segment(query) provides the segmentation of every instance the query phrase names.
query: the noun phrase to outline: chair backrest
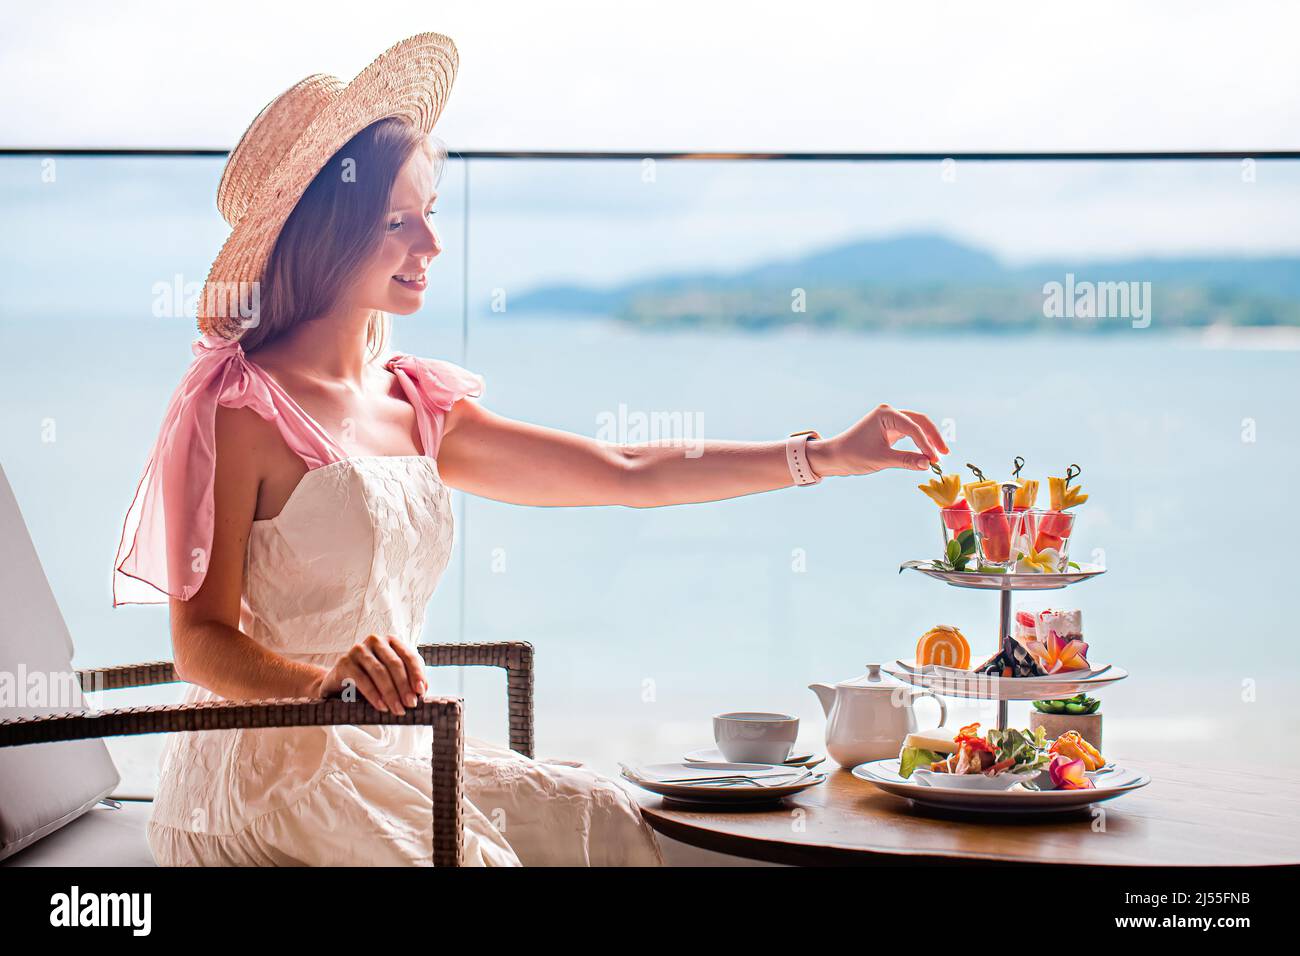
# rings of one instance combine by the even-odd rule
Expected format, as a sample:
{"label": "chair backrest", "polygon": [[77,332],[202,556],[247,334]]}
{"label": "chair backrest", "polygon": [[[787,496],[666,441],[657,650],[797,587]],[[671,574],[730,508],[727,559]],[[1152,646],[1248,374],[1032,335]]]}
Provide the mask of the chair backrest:
{"label": "chair backrest", "polygon": [[[0,720],[45,714],[83,711],[87,707],[72,664],[73,644],[4,470],[0,465]],[[0,748],[0,860],[76,819],[118,786],[119,775],[101,739]]]}

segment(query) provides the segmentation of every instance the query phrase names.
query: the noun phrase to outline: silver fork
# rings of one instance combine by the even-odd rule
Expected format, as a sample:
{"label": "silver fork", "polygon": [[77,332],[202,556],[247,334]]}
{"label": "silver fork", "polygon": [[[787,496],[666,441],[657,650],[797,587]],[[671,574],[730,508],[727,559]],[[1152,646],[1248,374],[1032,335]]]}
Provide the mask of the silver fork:
{"label": "silver fork", "polygon": [[[761,787],[785,786],[800,782],[812,775],[813,771],[806,768],[792,779],[786,779],[787,773],[768,773],[762,777],[743,774],[723,774],[706,777],[698,776],[679,778],[671,778],[648,781],[663,784],[684,784],[717,783],[721,784],[746,783]],[[620,764],[620,769],[630,778],[637,779],[636,775],[625,765]],[[769,779],[775,782],[769,783],[763,781]]]}
{"label": "silver fork", "polygon": [[782,775],[770,775],[766,777],[756,777],[740,775],[701,778],[699,777],[657,781],[661,783],[675,783],[680,784],[703,783],[730,785],[745,783],[762,788],[782,787],[796,785],[809,777],[814,773],[811,769],[806,769],[796,776],[788,779]]}

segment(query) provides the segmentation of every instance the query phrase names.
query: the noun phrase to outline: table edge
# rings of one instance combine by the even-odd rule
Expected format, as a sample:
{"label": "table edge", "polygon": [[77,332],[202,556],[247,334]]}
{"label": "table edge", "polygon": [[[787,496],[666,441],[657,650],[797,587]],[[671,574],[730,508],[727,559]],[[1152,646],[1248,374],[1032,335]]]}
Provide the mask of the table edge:
{"label": "table edge", "polygon": [[[1061,867],[1094,870],[1117,869],[1142,869],[1152,865],[1141,861],[1121,860],[1102,862],[1031,860],[981,853],[914,851],[828,844],[812,844],[724,832],[692,825],[662,814],[662,798],[657,805],[639,802],[643,818],[657,833],[697,848],[757,861],[795,866],[937,866],[960,867],[979,865],[1029,869]],[[1210,868],[1250,869],[1297,868],[1300,864],[1284,862],[1221,864],[1191,862],[1158,864],[1173,869],[1195,870]]]}

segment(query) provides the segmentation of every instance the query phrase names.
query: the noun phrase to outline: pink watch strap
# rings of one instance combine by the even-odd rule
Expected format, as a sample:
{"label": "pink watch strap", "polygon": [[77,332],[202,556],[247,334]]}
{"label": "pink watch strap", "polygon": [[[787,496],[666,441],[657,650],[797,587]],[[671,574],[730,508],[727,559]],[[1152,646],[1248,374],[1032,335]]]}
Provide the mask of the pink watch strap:
{"label": "pink watch strap", "polygon": [[807,431],[794,434],[787,438],[785,446],[787,461],[794,484],[798,486],[816,484],[822,479],[813,470],[809,462],[806,445],[810,439],[817,439],[821,437],[814,431]]}

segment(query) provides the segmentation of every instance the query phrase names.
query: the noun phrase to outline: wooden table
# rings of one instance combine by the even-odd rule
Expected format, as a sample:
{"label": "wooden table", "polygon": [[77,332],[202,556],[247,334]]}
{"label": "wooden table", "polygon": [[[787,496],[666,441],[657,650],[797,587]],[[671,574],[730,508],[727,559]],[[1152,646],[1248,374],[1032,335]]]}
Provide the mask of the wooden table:
{"label": "wooden table", "polygon": [[1014,820],[997,817],[974,817],[920,808],[836,768],[825,783],[775,805],[759,809],[688,807],[639,790],[644,816],[655,831],[697,847],[758,860],[798,865],[1006,862],[1029,864],[1118,866],[1261,865],[1300,864],[1300,839],[1294,822],[1300,818],[1300,774],[1264,768],[1236,771],[1146,761],[1133,764],[1154,778],[1148,787],[1068,816]]}

